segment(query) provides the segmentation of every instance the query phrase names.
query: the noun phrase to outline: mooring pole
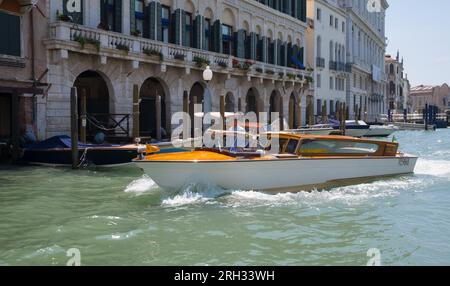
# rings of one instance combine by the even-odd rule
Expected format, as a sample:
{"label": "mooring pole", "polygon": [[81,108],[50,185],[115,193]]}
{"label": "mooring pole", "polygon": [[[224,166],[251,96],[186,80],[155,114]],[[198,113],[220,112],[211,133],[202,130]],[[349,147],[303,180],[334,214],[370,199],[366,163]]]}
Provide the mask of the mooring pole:
{"label": "mooring pole", "polygon": [[139,89],[138,85],[133,85],[133,130],[132,135],[134,140],[139,137],[140,129],[140,116],[139,99],[140,101],[139,94]]}
{"label": "mooring pole", "polygon": [[86,91],[83,87],[80,91],[80,119],[81,123],[80,130],[80,140],[83,144],[87,142],[87,129],[86,131],[87,125],[87,104]]}
{"label": "mooring pole", "polygon": [[72,168],[74,169],[78,168],[79,164],[78,143],[78,116],[77,95],[77,90],[74,86],[71,89],[70,101],[71,115],[71,140],[72,162]]}
{"label": "mooring pole", "polygon": [[11,126],[12,128],[11,132],[12,142],[12,158],[13,162],[16,162],[19,156],[19,124],[19,96],[17,91],[14,91],[12,95],[11,111],[12,113],[12,122]]}
{"label": "mooring pole", "polygon": [[156,95],[155,105],[156,109],[156,139],[159,141],[161,141],[162,137],[161,133],[162,121],[162,117],[161,119],[162,112],[161,107],[162,109],[161,102],[161,97],[160,95]]}

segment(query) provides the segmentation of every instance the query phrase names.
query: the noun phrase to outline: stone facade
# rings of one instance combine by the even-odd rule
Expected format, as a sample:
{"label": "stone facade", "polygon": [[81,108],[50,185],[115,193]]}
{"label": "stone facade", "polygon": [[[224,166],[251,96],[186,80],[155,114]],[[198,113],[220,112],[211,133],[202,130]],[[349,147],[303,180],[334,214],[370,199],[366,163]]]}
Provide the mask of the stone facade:
{"label": "stone facade", "polygon": [[[352,74],[350,75],[348,83],[347,100],[351,117],[355,117],[359,108],[362,114],[361,118],[370,121],[375,121],[379,115],[385,112],[386,108],[386,97],[385,93],[386,77],[384,73],[384,57],[386,48],[385,29],[385,19],[386,11],[389,6],[386,0],[372,1],[350,0],[344,0],[339,2],[342,8],[346,9],[347,19],[347,62],[352,63]],[[375,7],[369,5],[375,3]]]}
{"label": "stone facade", "polygon": [[[309,73],[292,62],[292,56],[299,56],[300,62],[306,49],[305,40],[306,24],[302,19],[306,4],[302,7],[302,1],[296,1],[299,6],[294,13],[290,5],[274,8],[254,0],[192,1],[162,1],[157,3],[170,8],[171,15],[176,19],[178,11],[183,15],[202,16],[231,27],[235,34],[233,51],[240,54],[224,54],[225,49],[218,52],[205,49],[198,49],[183,43],[178,44],[132,35],[133,27],[128,15],[132,15],[130,1],[123,1],[120,33],[98,28],[102,18],[99,4],[82,5],[83,26],[61,21],[62,1],[50,1],[49,11],[51,18],[49,38],[44,41],[48,54],[48,82],[52,84],[47,97],[38,99],[37,109],[39,124],[39,138],[47,138],[54,135],[68,134],[70,130],[70,90],[87,72],[94,73],[107,85],[108,98],[104,105],[108,105],[110,114],[133,114],[133,87],[137,86],[141,94],[152,94],[151,85],[147,84],[149,79],[157,85],[161,98],[162,118],[156,120],[168,131],[175,126],[170,123],[170,118],[173,113],[186,110],[186,97],[193,101],[192,94],[201,91],[197,96],[202,97],[204,111],[219,111],[222,98],[228,104],[227,109],[237,111],[249,111],[249,93],[256,98],[257,111],[279,111],[287,121],[297,125],[305,122],[306,104],[305,93],[308,88]],[[207,62],[215,74],[210,83],[203,82],[202,75]],[[253,45],[252,34],[259,35],[254,39],[261,39],[263,59],[258,61],[257,43]],[[245,31],[244,48],[251,48],[248,53],[239,51],[241,31]],[[187,37],[191,28],[184,31],[173,31],[176,36]],[[193,36],[193,42],[204,41],[203,37]],[[154,93],[149,100],[149,106],[154,107]],[[222,45],[227,45],[228,38],[224,37]],[[132,119],[128,130],[134,129]],[[141,105],[141,114],[145,111]]]}
{"label": "stone facade", "polygon": [[450,87],[446,83],[441,86],[428,86],[422,85],[411,88],[410,96],[411,100],[412,111],[416,113],[421,113],[425,108],[426,104],[431,105],[437,106],[440,113],[444,113],[447,109],[449,105],[448,99],[450,98]]}
{"label": "stone facade", "polygon": [[387,107],[391,112],[395,113],[399,113],[403,114],[405,109],[410,113],[410,100],[409,102],[410,86],[409,81],[407,75],[404,71],[404,61],[402,58],[400,61],[400,56],[398,52],[396,58],[394,58],[390,55],[386,55],[385,60],[385,72],[387,75],[387,84],[386,88],[387,100]]}

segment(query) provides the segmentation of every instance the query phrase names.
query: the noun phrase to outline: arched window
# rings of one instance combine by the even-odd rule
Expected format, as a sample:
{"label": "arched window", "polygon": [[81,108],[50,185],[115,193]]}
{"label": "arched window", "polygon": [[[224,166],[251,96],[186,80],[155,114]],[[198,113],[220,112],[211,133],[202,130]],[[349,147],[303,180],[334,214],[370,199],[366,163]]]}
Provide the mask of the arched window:
{"label": "arched window", "polygon": [[320,57],[318,58],[322,57],[321,51],[322,49],[322,45],[321,47],[322,41],[320,36],[318,36],[317,39],[317,57]]}
{"label": "arched window", "polygon": [[394,66],[391,62],[390,67],[390,74],[394,74]]}

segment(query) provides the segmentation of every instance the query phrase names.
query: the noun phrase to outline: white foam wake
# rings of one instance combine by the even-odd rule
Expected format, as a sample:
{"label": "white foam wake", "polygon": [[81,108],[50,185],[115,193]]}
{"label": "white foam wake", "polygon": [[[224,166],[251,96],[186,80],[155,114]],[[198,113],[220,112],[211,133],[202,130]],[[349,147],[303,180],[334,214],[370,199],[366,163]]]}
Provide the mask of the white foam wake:
{"label": "white foam wake", "polygon": [[219,197],[231,192],[227,191],[215,186],[207,184],[192,184],[183,188],[181,192],[172,197],[167,198],[162,200],[162,206],[169,207],[178,207],[188,205],[206,203],[213,201]]}
{"label": "white foam wake", "polygon": [[143,175],[142,178],[136,180],[132,182],[126,187],[125,192],[128,193],[133,193],[137,195],[141,195],[151,191],[158,188],[157,184],[149,177],[147,175]]}
{"label": "white foam wake", "polygon": [[437,160],[419,159],[416,166],[415,173],[419,175],[428,175],[438,177],[446,177],[450,179],[450,160]]}

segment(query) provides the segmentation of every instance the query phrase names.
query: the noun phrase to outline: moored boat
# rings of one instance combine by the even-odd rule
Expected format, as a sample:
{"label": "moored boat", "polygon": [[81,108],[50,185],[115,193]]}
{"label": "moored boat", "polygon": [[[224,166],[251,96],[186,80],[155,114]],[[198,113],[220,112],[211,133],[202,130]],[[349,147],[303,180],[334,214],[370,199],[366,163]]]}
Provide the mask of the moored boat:
{"label": "moored boat", "polygon": [[369,131],[367,133],[364,137],[388,137],[394,133],[400,130],[399,128],[393,125],[370,125]]}
{"label": "moored boat", "polygon": [[300,186],[316,186],[326,184],[332,184],[348,180],[363,179],[413,173],[418,157],[404,154],[398,152],[398,143],[366,140],[342,136],[319,136],[286,134],[279,133],[271,135],[278,137],[280,149],[276,154],[271,154],[268,150],[258,149],[246,149],[237,153],[225,148],[219,149],[208,149],[204,148],[193,151],[173,154],[152,154],[133,161],[141,168],[161,187],[171,189],[178,189],[190,183],[210,183],[226,189],[237,190],[276,190],[287,189]]}

